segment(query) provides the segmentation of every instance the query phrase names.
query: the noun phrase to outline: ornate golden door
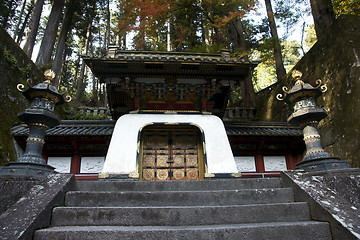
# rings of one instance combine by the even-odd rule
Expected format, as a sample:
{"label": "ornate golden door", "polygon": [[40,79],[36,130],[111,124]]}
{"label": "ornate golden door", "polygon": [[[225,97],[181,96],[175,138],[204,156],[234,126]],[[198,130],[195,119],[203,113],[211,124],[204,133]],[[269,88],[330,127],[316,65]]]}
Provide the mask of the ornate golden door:
{"label": "ornate golden door", "polygon": [[198,128],[191,126],[159,126],[153,127],[144,128],[141,137],[139,169],[140,177],[141,180],[195,180],[204,179],[204,168],[202,140],[202,136]]}

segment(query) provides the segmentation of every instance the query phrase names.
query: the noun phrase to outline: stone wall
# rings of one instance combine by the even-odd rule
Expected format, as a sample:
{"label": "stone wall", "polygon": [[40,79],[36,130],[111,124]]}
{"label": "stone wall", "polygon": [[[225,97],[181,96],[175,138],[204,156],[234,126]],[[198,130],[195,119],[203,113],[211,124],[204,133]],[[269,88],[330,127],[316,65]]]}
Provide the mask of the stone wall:
{"label": "stone wall", "polygon": [[[327,85],[328,91],[319,98],[317,102],[318,106],[324,107],[328,112],[329,116],[320,122],[319,128],[323,139],[323,145],[326,151],[341,158],[350,162],[352,167],[360,167],[360,95],[360,17],[347,15],[345,16],[340,16],[337,20],[327,31],[323,41],[318,41],[313,47],[297,64],[294,68],[303,72],[303,81],[311,83],[314,87],[316,79],[322,79]],[[287,80],[273,85],[271,90],[265,90],[259,94],[258,116],[260,120],[267,121],[285,121],[291,110],[289,106],[284,106],[284,102],[276,101],[276,95],[282,92],[281,88],[285,85],[291,88],[295,82],[290,78],[291,74],[290,70]]]}
{"label": "stone wall", "polygon": [[0,209],[0,239],[15,239],[22,240],[33,239],[33,234],[35,230],[49,226],[50,224],[52,209],[55,207],[64,205],[65,193],[70,190],[74,190],[75,179],[73,175],[69,174],[51,174],[41,178],[25,176],[0,176],[0,196],[1,204],[3,204]]}
{"label": "stone wall", "polygon": [[328,222],[330,225],[333,240],[356,240],[360,239],[360,216],[358,213],[360,190],[360,169],[343,169],[339,170],[332,170],[312,172],[296,171],[281,172],[281,178],[283,187],[289,187],[293,188],[295,201],[300,202],[307,202],[310,209],[312,219],[317,221]]}
{"label": "stone wall", "polygon": [[31,60],[13,40],[5,30],[0,25],[0,111],[1,115],[0,128],[0,166],[10,161],[15,161],[16,159],[13,139],[10,132],[10,127],[18,123],[17,113],[26,108],[28,103],[20,92],[16,88],[17,84],[21,83],[25,84],[26,78],[32,78],[34,83],[42,80],[43,75]]}

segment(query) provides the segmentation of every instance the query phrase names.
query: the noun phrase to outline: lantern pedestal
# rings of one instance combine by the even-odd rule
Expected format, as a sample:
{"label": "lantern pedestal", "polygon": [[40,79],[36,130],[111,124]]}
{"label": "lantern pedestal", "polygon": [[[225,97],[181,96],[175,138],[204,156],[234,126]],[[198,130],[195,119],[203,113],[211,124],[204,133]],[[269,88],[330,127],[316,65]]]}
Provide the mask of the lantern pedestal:
{"label": "lantern pedestal", "polygon": [[40,177],[55,173],[54,168],[55,170],[55,168],[49,165],[45,164],[27,163],[23,162],[13,162],[9,163],[5,166],[0,168],[0,175],[18,175],[35,176]]}
{"label": "lantern pedestal", "polygon": [[314,171],[321,171],[328,170],[341,169],[350,168],[350,167],[347,161],[341,160],[338,159],[340,158],[335,158],[335,157],[331,159],[324,159],[316,161],[310,161],[306,162],[302,161],[296,165],[299,165],[294,169],[304,170],[309,172]]}

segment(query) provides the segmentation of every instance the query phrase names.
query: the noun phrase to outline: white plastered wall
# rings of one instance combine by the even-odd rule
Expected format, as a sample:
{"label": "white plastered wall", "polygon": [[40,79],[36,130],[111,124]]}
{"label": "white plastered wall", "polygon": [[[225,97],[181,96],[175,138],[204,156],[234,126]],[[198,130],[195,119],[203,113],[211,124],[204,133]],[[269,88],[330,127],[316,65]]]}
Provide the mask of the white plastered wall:
{"label": "white plastered wall", "polygon": [[237,173],[237,168],[235,162],[226,133],[225,128],[221,119],[212,115],[196,115],[174,114],[128,114],[122,116],[117,120],[108,150],[102,173],[125,174],[135,173],[137,170],[136,162],[138,145],[138,135],[142,128],[153,123],[164,123],[170,125],[180,123],[192,124],[200,128],[204,134],[205,147],[207,160],[208,173]]}

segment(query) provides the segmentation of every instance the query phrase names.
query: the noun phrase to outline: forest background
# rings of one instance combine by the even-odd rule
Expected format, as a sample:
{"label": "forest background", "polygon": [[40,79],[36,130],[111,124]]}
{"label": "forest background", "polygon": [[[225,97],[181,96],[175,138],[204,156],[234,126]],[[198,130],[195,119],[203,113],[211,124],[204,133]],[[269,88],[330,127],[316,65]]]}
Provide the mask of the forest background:
{"label": "forest background", "polygon": [[[326,28],[341,14],[360,15],[360,3],[356,0],[152,0],[0,0],[0,23],[42,71],[50,68],[56,73],[55,86],[65,86],[74,100],[67,109],[66,119],[83,119],[89,117],[78,112],[79,107],[106,107],[106,89],[85,65],[81,58],[82,55],[105,57],[109,46],[116,45],[125,50],[161,51],[216,53],[225,48],[231,51],[232,57],[242,59],[260,62],[254,71],[253,77],[245,84],[245,89],[257,92],[284,78],[286,74],[322,35]],[[231,105],[243,104],[240,89],[234,88]],[[253,105],[251,100],[244,105]]]}

